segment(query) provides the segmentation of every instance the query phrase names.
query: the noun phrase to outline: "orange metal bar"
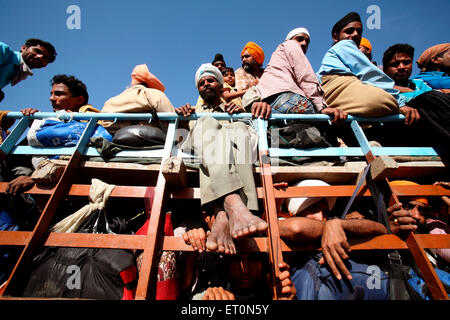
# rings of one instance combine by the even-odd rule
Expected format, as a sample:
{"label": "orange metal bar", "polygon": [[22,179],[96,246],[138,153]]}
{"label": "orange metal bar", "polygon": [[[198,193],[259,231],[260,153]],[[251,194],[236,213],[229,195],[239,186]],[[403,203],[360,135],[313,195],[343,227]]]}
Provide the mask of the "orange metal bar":
{"label": "orange metal bar", "polygon": [[[146,236],[141,235],[111,234],[63,233],[55,233],[53,232],[48,234],[42,246],[63,247],[115,248],[126,249],[144,249]],[[349,239],[352,250],[357,250],[408,249],[406,242],[394,235],[381,235],[371,238]],[[265,237],[256,237],[235,240],[239,252],[268,252],[268,239]],[[0,231],[0,244],[8,246],[22,246],[26,245],[32,236],[32,232],[22,231]],[[450,235],[419,234],[414,236],[423,248],[450,248]],[[186,244],[181,237],[165,236],[163,241],[162,250],[177,251],[193,251],[192,247]],[[281,251],[285,252],[308,251],[320,250],[320,244],[313,244],[309,243],[299,244],[293,244],[285,242],[281,239]]]}
{"label": "orange metal bar", "polygon": [[273,286],[273,299],[277,301],[278,297],[276,290],[276,284],[275,282],[280,273],[279,266],[278,268],[279,263],[283,262],[283,258],[281,248],[281,241],[278,226],[277,208],[275,198],[269,154],[267,150],[260,151],[259,158],[261,170],[261,181],[263,189],[264,198],[264,203],[266,218],[268,225],[268,245],[269,261],[272,268]]}
{"label": "orange metal bar", "polygon": [[[276,199],[285,199],[295,197],[350,197],[355,189],[355,185],[334,185],[331,186],[286,187],[282,190],[274,189],[274,195]],[[450,196],[450,190],[441,186],[431,185],[408,186],[391,186],[392,190],[396,193],[398,197],[415,196]],[[117,185],[114,189],[110,197],[139,198],[143,198],[147,187],[137,186],[121,186]],[[167,190],[169,199],[200,199],[200,188],[185,188],[177,190]],[[73,196],[88,196],[90,191],[90,185],[73,184],[68,191],[68,195]],[[36,185],[24,193],[40,195],[50,195],[55,192],[55,187],[51,188],[47,188]],[[357,196],[369,197],[371,196],[367,187],[363,186]],[[0,182],[0,193],[5,193],[7,182]],[[258,198],[263,199],[263,188],[258,186],[257,191]]]}

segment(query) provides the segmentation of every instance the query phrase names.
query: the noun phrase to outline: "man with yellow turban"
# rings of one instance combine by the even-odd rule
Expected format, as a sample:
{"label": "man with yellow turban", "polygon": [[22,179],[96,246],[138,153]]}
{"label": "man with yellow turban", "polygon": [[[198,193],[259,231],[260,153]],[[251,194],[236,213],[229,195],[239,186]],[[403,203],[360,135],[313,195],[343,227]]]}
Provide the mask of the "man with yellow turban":
{"label": "man with yellow turban", "polygon": [[238,91],[247,89],[257,84],[264,71],[262,67],[265,57],[264,52],[260,46],[253,42],[248,42],[244,47],[241,53],[242,67],[235,71],[235,86]]}
{"label": "man with yellow turban", "polygon": [[432,89],[436,89],[448,94],[450,93],[450,43],[443,43],[431,47],[424,51],[417,61],[417,64],[421,71],[414,79],[421,79],[427,83]]}
{"label": "man with yellow turban", "polygon": [[[142,64],[135,67],[132,72],[131,77],[131,86],[117,96],[113,97],[106,101],[101,112],[106,113],[139,113],[162,112],[175,112],[173,105],[164,93],[165,87],[158,78],[151,73],[146,65]],[[116,121],[104,120],[100,123],[112,134],[116,133],[121,128],[133,124],[129,121]],[[165,132],[167,128],[167,124],[159,123],[160,128]],[[148,126],[148,122],[145,121],[140,123]]]}

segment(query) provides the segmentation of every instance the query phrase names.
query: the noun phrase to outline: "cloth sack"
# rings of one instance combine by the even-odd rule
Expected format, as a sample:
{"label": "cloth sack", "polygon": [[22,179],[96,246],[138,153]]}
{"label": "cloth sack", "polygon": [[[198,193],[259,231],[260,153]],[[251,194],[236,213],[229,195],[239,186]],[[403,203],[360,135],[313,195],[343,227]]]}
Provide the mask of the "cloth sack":
{"label": "cloth sack", "polygon": [[[67,122],[51,119],[47,119],[43,120],[35,120],[32,125],[27,135],[29,145],[34,146],[58,146],[71,147],[76,146],[84,131],[86,129],[87,123],[74,120],[67,121]],[[101,126],[97,125],[95,130],[91,137],[102,137],[109,141],[112,141],[112,136],[106,129]]]}
{"label": "cloth sack", "polygon": [[[31,273],[22,296],[29,297],[76,298],[90,299],[125,300],[134,299],[137,281],[137,271],[134,254],[130,250],[116,249],[92,248],[47,247],[43,249],[33,260]],[[112,233],[104,208],[106,202],[113,187],[106,184],[94,178],[89,198],[91,203],[52,227],[52,231],[63,232],[102,233]]]}
{"label": "cloth sack", "polygon": [[50,228],[50,232],[60,232],[73,233],[77,231],[85,221],[91,217],[91,215],[97,212],[103,212],[109,197],[113,190],[116,185],[110,185],[105,183],[98,179],[92,179],[92,182],[90,190],[89,199],[90,203],[79,210],[73,214],[65,218]]}
{"label": "cloth sack", "polygon": [[48,184],[53,185],[57,183],[62,175],[64,171],[65,167],[64,165],[55,163],[50,160],[46,159],[40,162],[35,170],[32,174],[31,177],[35,183],[44,184]]}

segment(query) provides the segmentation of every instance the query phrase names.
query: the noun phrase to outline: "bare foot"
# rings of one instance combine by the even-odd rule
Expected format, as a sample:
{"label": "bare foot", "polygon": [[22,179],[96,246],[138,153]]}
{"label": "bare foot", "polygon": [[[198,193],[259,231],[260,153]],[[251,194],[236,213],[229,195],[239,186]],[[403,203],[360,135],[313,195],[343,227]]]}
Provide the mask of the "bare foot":
{"label": "bare foot", "polygon": [[212,226],[211,231],[207,238],[206,245],[207,249],[211,251],[218,251],[225,254],[235,254],[236,250],[235,245],[230,233],[229,227],[229,223],[228,218],[226,212],[222,210],[217,213],[214,222]]}
{"label": "bare foot", "polygon": [[224,208],[228,215],[230,228],[231,236],[236,239],[245,237],[258,232],[263,232],[267,230],[268,226],[266,222],[260,218],[252,214],[245,205],[242,201],[239,195],[235,193],[232,193],[225,196],[224,201]]}

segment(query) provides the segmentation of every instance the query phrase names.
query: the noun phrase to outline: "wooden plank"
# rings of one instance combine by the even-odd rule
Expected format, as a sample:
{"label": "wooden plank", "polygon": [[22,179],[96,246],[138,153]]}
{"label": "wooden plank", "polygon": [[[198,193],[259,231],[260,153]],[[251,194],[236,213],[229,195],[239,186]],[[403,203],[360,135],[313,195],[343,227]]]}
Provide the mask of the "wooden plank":
{"label": "wooden plank", "polygon": [[28,274],[28,269],[31,263],[35,253],[39,246],[41,246],[48,229],[56,212],[58,206],[70,185],[76,169],[81,159],[83,151],[87,144],[95,128],[96,122],[91,120],[88,124],[81,138],[77,145],[77,149],[71,157],[68,164],[65,168],[62,176],[57,184],[53,194],[50,197],[33,231],[31,239],[25,246],[9,278],[3,293],[7,295],[18,295],[22,292],[24,285],[24,275]]}
{"label": "wooden plank", "polygon": [[[52,232],[47,234],[43,242],[42,246],[61,247],[76,247],[99,248],[139,249],[143,249],[144,247],[145,236],[139,235],[115,234],[99,234],[77,233],[60,233]],[[32,237],[33,233],[25,231],[0,231],[0,241],[1,245],[16,245],[18,246],[27,244]]]}
{"label": "wooden plank", "polygon": [[259,159],[261,167],[261,181],[263,189],[263,199],[266,218],[268,225],[268,240],[267,238],[268,246],[269,260],[272,271],[273,283],[274,281],[273,290],[273,299],[278,300],[278,295],[276,291],[276,280],[280,274],[279,263],[283,262],[283,258],[281,248],[281,242],[278,225],[277,209],[276,204],[271,170],[270,169],[270,163],[267,151],[260,151]]}
{"label": "wooden plank", "polygon": [[[155,188],[153,204],[151,209],[149,225],[142,259],[142,264],[140,270],[135,299],[140,300],[148,299],[146,297],[154,298],[156,293],[155,285],[151,286],[149,284],[152,279],[156,279],[157,263],[156,259],[157,255],[159,241],[162,240],[162,219],[163,215],[161,213],[166,196],[166,180],[162,172],[162,165],[158,177],[157,183]],[[169,123],[164,150],[164,154],[162,159],[161,164],[171,156],[171,152],[175,139],[175,131],[178,125],[178,119],[173,122]],[[156,280],[151,283],[155,284]]]}
{"label": "wooden plank", "polygon": [[449,300],[448,295],[443,285],[426,255],[424,250],[412,231],[407,238],[406,242],[422,274],[422,276],[426,283],[431,295],[434,300]]}
{"label": "wooden plank", "polygon": [[[144,249],[146,236],[142,235],[110,234],[58,233],[51,232],[47,235],[42,246],[64,247],[116,248],[129,249]],[[352,250],[372,250],[395,249],[408,249],[406,242],[394,235],[382,235],[371,238],[348,239]],[[236,245],[239,252],[268,252],[268,243],[266,237],[248,237],[250,238],[236,239]],[[415,236],[419,244],[424,248],[450,248],[450,235],[436,234],[419,234]],[[31,238],[33,232],[21,231],[0,231],[0,244],[7,246],[25,246]],[[165,236],[163,242],[161,250],[170,251],[193,251],[192,247],[186,244],[181,237],[169,236]],[[320,250],[320,243],[313,244],[309,243],[295,244],[289,243],[281,240],[281,250],[284,252],[313,251]]]}
{"label": "wooden plank", "polygon": [[178,157],[171,157],[167,159],[162,163],[162,173],[166,180],[167,186],[175,188],[182,188],[186,186],[187,182],[187,172],[182,158]]}
{"label": "wooden plank", "polygon": [[[288,187],[282,190],[274,190],[274,195],[276,199],[285,199],[293,197],[350,197],[355,189],[355,185],[335,185],[333,186],[319,186],[297,187]],[[400,197],[419,196],[441,196],[445,195],[450,196],[450,190],[440,186],[431,185],[409,186],[392,186],[392,190]],[[127,198],[143,198],[147,187],[139,186],[123,186],[117,185],[112,192],[110,197]],[[200,199],[200,188],[185,188],[177,190],[167,190],[167,196],[171,199]],[[90,185],[75,184],[71,185],[67,195],[74,196],[88,196],[90,191]],[[36,185],[24,193],[39,195],[50,195],[55,191],[55,187],[51,188]],[[357,196],[370,197],[370,191],[364,186]],[[5,193],[7,182],[0,182],[0,193]],[[257,187],[257,192],[258,198],[263,199],[263,187]]]}

